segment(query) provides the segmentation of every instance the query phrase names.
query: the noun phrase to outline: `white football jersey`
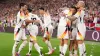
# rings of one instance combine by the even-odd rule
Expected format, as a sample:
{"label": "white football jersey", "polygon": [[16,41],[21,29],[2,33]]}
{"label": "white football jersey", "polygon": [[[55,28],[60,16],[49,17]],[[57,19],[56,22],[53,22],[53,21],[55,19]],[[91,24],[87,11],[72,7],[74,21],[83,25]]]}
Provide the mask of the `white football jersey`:
{"label": "white football jersey", "polygon": [[63,17],[61,17],[59,21],[58,27],[59,26],[64,26],[65,28],[66,24],[66,19]]}
{"label": "white football jersey", "polygon": [[21,15],[20,10],[17,15],[16,24],[15,28],[16,27],[17,28],[21,28],[22,25],[25,25],[25,21],[24,20],[26,19],[24,15]]}
{"label": "white football jersey", "polygon": [[66,16],[65,18],[65,16],[62,16],[60,20],[59,21],[58,27],[59,26],[64,26],[65,28],[66,25],[71,23],[69,19],[67,19],[67,17],[68,16],[72,15],[71,14],[70,10],[68,9],[66,10],[63,11],[63,12]]}
{"label": "white football jersey", "polygon": [[44,28],[50,26],[51,24],[51,16],[49,14],[47,15],[44,14],[43,19],[43,26]]}
{"label": "white football jersey", "polygon": [[[29,18],[27,19],[32,20],[39,20],[40,21],[40,25],[42,25],[40,18],[35,14],[29,13]],[[35,26],[34,21],[33,23],[29,23],[27,27],[28,30],[32,29],[33,27],[34,24]]]}
{"label": "white football jersey", "polygon": [[85,11],[83,10],[81,10],[77,12],[74,16],[78,18],[77,20],[79,21],[76,23],[84,23],[84,21]]}

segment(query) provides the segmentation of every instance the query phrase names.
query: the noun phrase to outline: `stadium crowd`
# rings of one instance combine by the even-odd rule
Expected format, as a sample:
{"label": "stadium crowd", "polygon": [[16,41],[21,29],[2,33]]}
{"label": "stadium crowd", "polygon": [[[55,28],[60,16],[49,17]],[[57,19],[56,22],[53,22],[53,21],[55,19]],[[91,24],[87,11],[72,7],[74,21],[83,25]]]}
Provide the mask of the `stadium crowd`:
{"label": "stadium crowd", "polygon": [[[15,17],[16,19],[16,15],[19,9],[18,5],[20,4],[18,3],[24,2],[29,4],[31,8],[35,9],[36,10],[40,7],[42,6],[47,10],[49,11],[51,15],[53,20],[57,21],[59,19],[61,11],[64,9],[62,8],[70,7],[72,5],[76,4],[78,0],[18,0],[20,1],[14,0],[8,0],[8,1],[0,3],[0,24],[3,24],[7,26],[14,26],[16,22]],[[85,4],[86,7],[85,9],[86,13],[85,18],[84,19],[86,23],[100,23],[100,0],[84,0],[86,5]]]}

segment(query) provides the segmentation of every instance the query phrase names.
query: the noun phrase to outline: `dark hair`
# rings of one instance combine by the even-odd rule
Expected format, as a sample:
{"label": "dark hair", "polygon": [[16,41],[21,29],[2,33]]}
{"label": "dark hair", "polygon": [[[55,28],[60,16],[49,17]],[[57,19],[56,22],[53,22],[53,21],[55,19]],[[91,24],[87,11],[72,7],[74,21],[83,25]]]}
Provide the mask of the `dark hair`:
{"label": "dark hair", "polygon": [[75,13],[73,13],[74,16],[77,12],[78,8],[74,7],[76,6],[71,6],[71,8],[75,9]]}
{"label": "dark hair", "polygon": [[27,4],[23,3],[20,3],[19,6],[20,8],[25,5]]}
{"label": "dark hair", "polygon": [[76,6],[71,6],[71,8],[74,8],[77,13],[78,8],[74,7]]}
{"label": "dark hair", "polygon": [[38,9],[40,10],[44,10],[44,8],[42,7],[40,8]]}
{"label": "dark hair", "polygon": [[30,12],[32,12],[32,9],[28,8],[27,10]]}

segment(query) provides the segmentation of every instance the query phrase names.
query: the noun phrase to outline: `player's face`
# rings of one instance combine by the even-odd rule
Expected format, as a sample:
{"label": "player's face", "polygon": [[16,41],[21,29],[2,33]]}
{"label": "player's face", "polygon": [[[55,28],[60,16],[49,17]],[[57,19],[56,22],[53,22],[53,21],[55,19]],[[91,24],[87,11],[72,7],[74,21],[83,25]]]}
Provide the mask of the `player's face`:
{"label": "player's face", "polygon": [[71,13],[76,13],[76,10],[74,8],[70,8],[70,10],[73,12]]}
{"label": "player's face", "polygon": [[43,14],[44,11],[43,10],[39,10],[39,13],[42,14]]}
{"label": "player's face", "polygon": [[28,10],[25,10],[24,13],[25,14],[27,15],[28,14]]}
{"label": "player's face", "polygon": [[26,10],[27,10],[27,5],[24,5],[23,9]]}
{"label": "player's face", "polygon": [[24,11],[27,10],[27,5],[25,5],[20,8]]}

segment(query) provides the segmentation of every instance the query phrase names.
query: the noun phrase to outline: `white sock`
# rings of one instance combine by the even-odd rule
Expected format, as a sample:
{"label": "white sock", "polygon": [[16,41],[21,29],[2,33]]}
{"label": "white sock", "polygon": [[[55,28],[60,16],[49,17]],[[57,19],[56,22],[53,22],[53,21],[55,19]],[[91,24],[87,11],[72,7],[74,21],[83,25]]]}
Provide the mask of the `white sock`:
{"label": "white sock", "polygon": [[46,40],[45,42],[47,45],[50,52],[52,50],[52,46],[50,42],[51,41]]}
{"label": "white sock", "polygon": [[36,43],[35,42],[34,46],[36,50],[37,50],[40,55],[42,55],[41,52],[39,45]]}
{"label": "white sock", "polygon": [[77,55],[77,50],[74,50],[74,54]]}
{"label": "white sock", "polygon": [[29,42],[29,52],[28,53],[30,54],[32,50],[33,42]]}
{"label": "white sock", "polygon": [[86,56],[86,50],[85,43],[83,43],[83,45],[84,55],[82,56]]}
{"label": "white sock", "polygon": [[68,46],[67,44],[64,44],[63,49],[63,53],[65,56]]}
{"label": "white sock", "polygon": [[83,46],[83,44],[78,44],[79,52],[79,56],[83,56],[84,51]]}
{"label": "white sock", "polygon": [[51,51],[53,49],[50,41],[48,41],[48,46],[50,49]]}
{"label": "white sock", "polygon": [[23,41],[23,42],[20,46],[18,52],[19,54],[21,50],[26,46],[27,42],[28,41]]}
{"label": "white sock", "polygon": [[70,55],[72,56],[73,55],[72,51],[69,51]]}
{"label": "white sock", "polygon": [[19,42],[16,41],[13,46],[12,52],[12,56],[15,56],[17,45],[18,47]]}
{"label": "white sock", "polygon": [[[48,40],[47,40],[45,42],[48,46]],[[50,48],[48,47],[49,52],[50,50]]]}
{"label": "white sock", "polygon": [[60,54],[60,56],[62,55],[63,47],[64,46],[59,46]]}

